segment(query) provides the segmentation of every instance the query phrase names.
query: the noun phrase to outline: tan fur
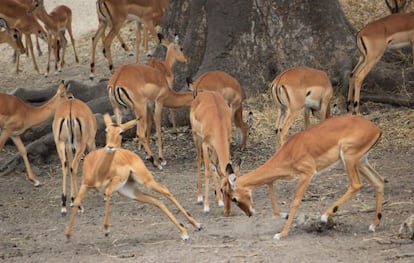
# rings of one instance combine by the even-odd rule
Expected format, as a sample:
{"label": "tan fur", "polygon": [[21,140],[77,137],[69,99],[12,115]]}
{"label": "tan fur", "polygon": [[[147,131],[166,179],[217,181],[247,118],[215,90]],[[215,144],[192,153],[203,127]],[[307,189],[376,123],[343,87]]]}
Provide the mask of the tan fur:
{"label": "tan fur", "polygon": [[[268,185],[271,193],[274,193],[273,182],[277,180],[288,180],[297,178],[298,182],[287,219],[282,231],[273,237],[279,239],[287,235],[301,201],[314,175],[341,159],[344,165],[349,181],[348,189],[344,195],[326,210],[320,220],[325,224],[329,218],[337,209],[362,188],[361,175],[375,188],[376,201],[374,218],[369,230],[373,232],[380,222],[384,187],[384,178],[368,163],[367,154],[380,138],[381,130],[374,124],[363,117],[350,115],[344,115],[330,118],[306,130],[293,135],[271,158],[258,168],[240,177],[232,175],[222,181],[222,190],[249,216],[254,214],[252,195],[252,190],[262,185]],[[280,215],[280,212],[275,195],[271,195],[272,206],[274,213]]]}
{"label": "tan fur", "polygon": [[16,29],[12,28],[9,27],[6,20],[0,18],[0,20],[3,20],[4,30],[5,31],[0,31],[0,43],[6,43],[10,45],[17,53],[17,54],[21,54],[25,53],[25,49],[23,45],[21,37],[21,33]]}
{"label": "tan fur", "polygon": [[[230,164],[230,146],[231,124],[231,111],[221,95],[216,92],[205,91],[198,93],[191,106],[190,117],[191,126],[193,138],[196,150],[197,176],[197,202],[201,204],[203,201],[203,197],[201,189],[201,165],[202,157],[204,160],[205,182],[204,209],[205,214],[210,211],[208,198],[209,194],[209,177],[212,176],[215,188],[216,196],[220,206],[223,202],[223,200],[219,185],[217,181],[216,175],[212,173],[210,166],[211,163],[218,167],[217,171],[221,178],[228,176],[226,166]],[[230,203],[226,199],[225,215],[230,213]]]}
{"label": "tan fur", "polygon": [[329,78],[325,72],[323,71],[307,67],[293,67],[279,74],[271,83],[272,94],[277,110],[276,133],[279,137],[280,144],[283,144],[290,127],[291,127],[300,111],[304,109],[305,128],[310,127],[310,112],[316,113],[320,120],[324,120],[330,116],[330,103],[333,93],[333,89]]}
{"label": "tan fur", "polygon": [[[118,123],[121,123],[121,115],[118,107],[123,106],[129,108],[133,111],[139,123],[137,130],[137,135],[146,152],[154,165],[160,169],[166,164],[163,154],[163,149],[161,137],[161,124],[162,110],[164,106],[171,108],[185,107],[189,107],[193,99],[192,92],[176,92],[170,88],[163,74],[159,70],[143,64],[130,64],[122,66],[117,69],[108,82],[108,94]],[[157,136],[158,154],[161,164],[154,158],[147,136],[148,118],[147,106],[153,103],[155,104],[154,118]]]}
{"label": "tan fur", "polygon": [[[135,48],[135,52],[136,62],[138,62],[139,56],[139,48],[141,40],[141,21],[143,22],[145,29],[150,31],[154,39],[158,39],[155,26],[161,23],[162,18],[169,2],[168,0],[97,0],[97,7],[100,18],[101,17],[98,29],[93,38],[91,65],[91,73],[90,78],[92,79],[94,76],[95,52],[97,43],[99,38],[103,38],[103,48],[105,56],[108,61],[110,71],[113,72],[114,69],[112,60],[111,47],[112,42],[115,36],[119,36],[119,32],[123,24],[127,18],[133,16],[139,19],[137,26]],[[106,28],[110,24],[111,28],[106,37],[103,37]]]}
{"label": "tan fur", "polygon": [[359,53],[359,59],[351,74],[348,93],[347,106],[349,112],[353,106],[353,114],[358,114],[360,106],[360,93],[362,84],[365,78],[380,59],[388,48],[399,48],[405,45],[409,46],[410,44],[414,55],[414,13],[402,13],[392,14],[372,22],[368,24],[357,33],[356,42]]}
{"label": "tan fur", "polygon": [[[47,76],[49,74],[50,66],[50,55],[52,51],[52,47],[55,46],[53,49],[55,58],[55,70],[57,71],[62,69],[65,63],[65,53],[67,42],[64,36],[66,30],[68,32],[71,40],[72,45],[76,63],[79,62],[75,47],[74,38],[72,32],[72,11],[68,6],[64,5],[59,5],[54,8],[50,13],[47,12],[44,5],[44,0],[32,0],[32,5],[29,10],[29,13],[34,14],[37,18],[43,22],[46,28],[49,33],[48,50],[48,59],[46,71],[45,75]],[[58,63],[60,60],[60,69],[58,69]],[[59,54],[61,45],[62,55]],[[57,43],[59,40],[59,46]]]}
{"label": "tan fur", "polygon": [[83,102],[75,98],[70,98],[62,102],[55,112],[54,120],[52,126],[57,151],[61,161],[63,178],[62,183],[62,207],[61,212],[66,215],[66,180],[69,173],[71,180],[71,205],[77,193],[77,181],[78,169],[83,153],[95,150],[95,138],[97,130],[97,124],[95,116],[89,107]]}
{"label": "tan fur", "polygon": [[62,81],[59,85],[56,94],[47,102],[40,106],[32,106],[23,102],[20,98],[11,95],[0,93],[0,127],[2,130],[0,137],[0,151],[2,150],[8,138],[11,138],[18,149],[24,161],[26,169],[29,179],[33,181],[36,187],[40,185],[40,181],[34,174],[32,170],[27,156],[27,152],[23,143],[20,137],[27,129],[44,122],[53,117],[56,109],[59,105],[66,97],[66,88]]}
{"label": "tan fur", "polygon": [[140,190],[142,186],[150,190],[156,191],[172,202],[192,225],[198,229],[202,228],[180,204],[170,192],[167,187],[155,181],[153,175],[146,167],[143,161],[133,152],[120,148],[123,131],[130,128],[136,124],[136,121],[130,121],[125,124],[116,125],[112,123],[111,118],[107,114],[103,116],[106,126],[106,144],[104,148],[93,151],[87,155],[84,161],[82,183],[78,194],[75,200],[74,206],[65,233],[68,239],[71,237],[73,223],[82,200],[89,189],[101,190],[105,192],[106,199],[104,225],[105,232],[109,233],[109,206],[112,195],[115,191],[126,197],[139,201],[157,206],[174,224],[179,229],[181,238],[186,241],[189,238],[186,229],[169,210],[162,201],[155,197]]}
{"label": "tan fur", "polygon": [[[242,148],[246,147],[249,130],[249,123],[243,122],[243,91],[240,84],[237,79],[236,79],[227,73],[223,71],[209,71],[199,76],[190,87],[191,89],[200,91],[202,90],[215,91],[221,94],[224,98],[226,102],[232,110],[232,119],[236,127],[240,130],[241,134],[241,138],[240,145]],[[250,118],[253,116],[249,116]]]}

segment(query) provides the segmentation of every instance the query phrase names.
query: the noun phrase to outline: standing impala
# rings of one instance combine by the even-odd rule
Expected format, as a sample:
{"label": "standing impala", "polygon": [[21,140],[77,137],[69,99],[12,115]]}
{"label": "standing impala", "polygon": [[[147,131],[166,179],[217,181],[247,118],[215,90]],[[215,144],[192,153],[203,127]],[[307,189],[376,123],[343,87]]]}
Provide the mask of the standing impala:
{"label": "standing impala", "polygon": [[375,65],[379,61],[386,50],[390,48],[399,48],[410,45],[414,55],[414,12],[409,13],[402,13],[392,14],[378,20],[371,22],[359,31],[356,38],[356,42],[359,53],[359,59],[351,74],[349,84],[347,104],[347,110],[350,111],[353,105],[353,114],[359,113],[360,103],[360,92],[363,81],[367,75]]}
{"label": "standing impala", "polygon": [[69,173],[71,180],[71,198],[70,205],[72,205],[77,192],[77,179],[78,169],[81,158],[85,151],[89,152],[95,149],[95,137],[97,130],[97,124],[96,119],[91,110],[84,102],[75,98],[71,97],[62,102],[55,112],[54,120],[52,126],[55,144],[59,157],[61,161],[63,178],[62,183],[62,204],[61,213],[66,215],[66,180]]}
{"label": "standing impala", "polygon": [[82,184],[76,199],[65,233],[68,239],[71,235],[73,223],[82,200],[89,189],[102,190],[105,192],[106,199],[104,225],[105,232],[109,233],[109,211],[110,201],[113,193],[117,192],[121,195],[134,200],[154,205],[160,209],[174,224],[179,229],[181,238],[186,241],[189,237],[187,231],[183,224],[178,221],[161,200],[149,194],[143,192],[139,186],[142,186],[150,190],[156,191],[172,202],[191,224],[198,229],[201,229],[201,224],[195,221],[191,216],[180,204],[170,192],[167,187],[155,181],[153,176],[139,157],[131,151],[120,148],[123,131],[130,128],[136,124],[135,120],[120,125],[114,124],[108,114],[104,114],[104,119],[106,127],[106,144],[104,148],[90,152],[85,158],[83,168]]}
{"label": "standing impala", "polygon": [[[374,232],[380,222],[384,187],[384,178],[376,172],[367,159],[368,153],[381,137],[381,130],[375,125],[363,117],[350,115],[344,115],[336,117],[329,118],[315,126],[294,135],[263,165],[241,177],[237,177],[233,174],[222,181],[222,188],[225,194],[243,210],[246,215],[250,216],[254,213],[252,197],[252,189],[262,185],[270,185],[277,180],[287,180],[297,178],[298,182],[286,223],[281,232],[275,235],[274,240],[287,236],[299,205],[314,175],[325,168],[336,162],[340,159],[343,163],[347,173],[349,181],[348,189],[345,194],[325,211],[321,218],[321,223],[326,223],[329,217],[343,204],[363,187],[361,180],[361,175],[374,186],[376,194],[376,202],[374,218],[369,230]],[[274,211],[280,213],[275,195],[271,198]]]}
{"label": "standing impala", "polygon": [[41,184],[38,178],[34,175],[29,162],[26,149],[21,139],[20,135],[24,133],[28,129],[34,126],[42,123],[53,117],[56,109],[59,105],[66,97],[66,88],[62,80],[58,87],[56,94],[46,103],[40,106],[33,106],[25,103],[18,97],[2,93],[0,93],[0,127],[2,130],[0,137],[0,151],[2,150],[9,136],[12,139],[24,161],[27,173],[30,180],[33,181],[35,186],[39,186]]}
{"label": "standing impala", "polygon": [[392,13],[405,13],[411,11],[411,0],[385,0],[387,7],[390,11]]}
{"label": "standing impala", "polygon": [[[46,72],[44,76],[48,76],[50,68],[50,58],[52,50],[52,46],[56,44],[56,48],[53,48],[55,55],[55,72],[60,71],[64,65],[65,61],[65,52],[67,43],[66,39],[64,35],[66,30],[68,31],[71,41],[75,58],[75,62],[78,63],[79,62],[75,47],[74,38],[72,32],[72,11],[68,6],[64,5],[59,5],[54,8],[50,13],[47,13],[44,4],[44,0],[32,0],[32,5],[28,12],[35,15],[36,17],[44,23],[46,28],[51,36],[49,39],[48,48],[48,59]],[[59,59],[61,63],[59,70],[58,67]],[[62,50],[62,56],[59,55],[61,48]]]}
{"label": "standing impala", "polygon": [[283,144],[289,129],[295,120],[300,111],[304,108],[305,129],[310,126],[310,112],[317,114],[321,121],[330,116],[330,103],[333,93],[333,89],[331,83],[327,74],[323,71],[307,67],[293,67],[283,72],[274,79],[271,84],[271,88],[272,96],[277,107],[276,134],[279,135],[280,144]]}
{"label": "standing impala", "polygon": [[[103,37],[103,45],[103,53],[107,60],[109,65],[109,69],[112,73],[114,69],[111,52],[111,45],[115,36],[119,36],[120,29],[127,18],[135,20],[137,28],[136,32],[135,51],[136,63],[139,59],[139,50],[141,38],[141,23],[143,23],[146,29],[149,29],[154,39],[158,39],[155,25],[159,24],[169,3],[169,0],[154,0],[150,1],[146,0],[97,0],[97,9],[99,14],[100,20],[99,26],[97,31],[92,39],[92,51],[90,75],[90,79],[94,79],[95,53],[97,43],[100,38]],[[111,24],[111,29],[105,37],[102,36],[104,35],[107,24]]]}
{"label": "standing impala", "polygon": [[[164,60],[157,60],[153,59],[148,61],[146,64],[161,71],[165,77],[167,81],[169,88],[174,89],[173,85],[174,83],[175,75],[174,77],[173,67],[177,61],[187,63],[189,60],[188,56],[183,52],[183,48],[179,44],[179,37],[175,34],[174,42],[170,42],[166,39],[160,34],[158,34],[159,39],[160,43],[163,43],[167,48],[166,55]],[[170,108],[170,114],[174,132],[176,135],[177,131],[174,110]],[[148,136],[152,127],[151,118],[148,118]]]}
{"label": "standing impala", "polygon": [[[141,64],[128,64],[118,68],[108,81],[108,95],[112,105],[114,113],[117,119],[117,123],[121,123],[121,115],[119,111],[119,105],[125,109],[130,108],[133,112],[139,124],[137,130],[137,136],[154,166],[160,169],[166,164],[163,154],[163,149],[161,135],[161,124],[162,110],[164,106],[170,108],[189,107],[193,99],[193,92],[176,92],[169,87],[166,79],[163,73],[159,70],[150,66]],[[160,164],[154,157],[147,138],[148,118],[148,104],[155,104],[154,118],[157,136],[158,153]]]}
{"label": "standing impala", "polygon": [[227,73],[223,71],[209,71],[199,76],[193,83],[191,79],[187,79],[188,83],[190,89],[199,91],[204,90],[215,91],[221,94],[232,111],[232,119],[236,126],[238,130],[240,137],[239,146],[242,148],[246,147],[247,139],[252,123],[253,114],[251,111],[246,122],[243,121],[243,109],[242,105],[243,101],[243,91],[240,84],[237,79],[236,79]]}
{"label": "standing impala", "polygon": [[203,197],[201,189],[201,167],[202,157],[204,160],[205,185],[204,214],[210,211],[208,199],[209,191],[209,177],[212,176],[214,184],[216,197],[218,200],[219,207],[225,205],[224,211],[226,215],[230,214],[230,203],[227,198],[224,203],[216,175],[212,173],[210,165],[213,164],[221,178],[226,177],[234,172],[230,160],[231,113],[231,111],[221,94],[209,91],[199,92],[195,91],[197,94],[191,106],[190,116],[191,128],[196,151],[197,175],[197,204],[203,204]]}

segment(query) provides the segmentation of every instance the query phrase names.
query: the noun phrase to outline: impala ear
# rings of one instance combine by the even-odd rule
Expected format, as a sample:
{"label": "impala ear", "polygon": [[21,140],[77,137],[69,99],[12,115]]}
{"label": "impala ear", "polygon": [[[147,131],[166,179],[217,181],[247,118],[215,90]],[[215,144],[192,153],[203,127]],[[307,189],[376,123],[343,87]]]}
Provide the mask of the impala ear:
{"label": "impala ear", "polygon": [[236,189],[235,180],[236,182],[237,176],[234,174],[230,174],[228,177],[228,181],[231,187],[231,190],[235,191]]}
{"label": "impala ear", "polygon": [[123,130],[127,130],[134,127],[136,124],[137,126],[137,120],[133,119],[135,120],[131,120],[123,124],[122,123],[122,128]]}
{"label": "impala ear", "polygon": [[9,29],[9,28],[6,20],[2,18],[0,18],[0,28],[4,28],[7,32]]}
{"label": "impala ear", "polygon": [[109,114],[107,113],[106,112],[103,116],[103,118],[104,122],[107,127],[112,125],[112,120]]}

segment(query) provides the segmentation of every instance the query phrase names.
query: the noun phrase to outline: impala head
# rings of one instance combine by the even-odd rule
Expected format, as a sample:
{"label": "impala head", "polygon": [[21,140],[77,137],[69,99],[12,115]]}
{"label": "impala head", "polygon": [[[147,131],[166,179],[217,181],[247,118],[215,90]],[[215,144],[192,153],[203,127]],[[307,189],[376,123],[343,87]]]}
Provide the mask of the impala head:
{"label": "impala head", "polygon": [[230,199],[234,203],[248,216],[252,216],[255,212],[253,205],[252,194],[251,190],[245,187],[237,185],[237,177],[234,173],[222,179],[221,188],[223,192],[223,195]]}
{"label": "impala head", "polygon": [[165,38],[162,34],[158,34],[158,36],[160,43],[166,47],[167,47],[167,54],[169,53],[172,58],[174,58],[174,60],[182,62],[187,63],[189,62],[189,58],[184,52],[182,47],[179,43],[179,38],[177,34],[175,34],[174,39],[174,41],[172,42]]}
{"label": "impala head", "polygon": [[42,0],[32,0],[32,1],[31,5],[27,11],[28,14],[33,14],[36,10],[39,7],[44,5],[44,1]]}
{"label": "impala head", "polygon": [[387,6],[391,13],[405,13],[410,11],[411,7],[411,0],[385,0]]}
{"label": "impala head", "polygon": [[106,143],[105,148],[108,152],[112,153],[116,151],[116,149],[120,147],[121,145],[123,132],[126,130],[131,128],[137,124],[136,120],[131,120],[126,123],[118,125],[113,123],[111,118],[108,113],[103,116],[106,127],[105,131],[106,133]]}
{"label": "impala head", "polygon": [[64,80],[61,80],[58,86],[57,91],[55,96],[56,96],[62,99],[66,99],[67,97],[67,87]]}
{"label": "impala head", "polygon": [[0,18],[0,29],[2,28],[11,36],[12,40],[9,44],[18,52],[21,54],[25,53],[25,48],[23,45],[22,40],[22,36],[20,32],[16,29],[12,28],[9,28],[9,27],[6,20],[2,18]]}

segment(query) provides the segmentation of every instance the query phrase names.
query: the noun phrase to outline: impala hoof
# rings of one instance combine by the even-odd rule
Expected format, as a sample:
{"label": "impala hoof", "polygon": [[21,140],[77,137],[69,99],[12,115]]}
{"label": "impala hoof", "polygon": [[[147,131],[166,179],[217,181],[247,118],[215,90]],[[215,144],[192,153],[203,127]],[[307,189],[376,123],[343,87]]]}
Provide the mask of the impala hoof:
{"label": "impala hoof", "polygon": [[375,232],[375,230],[376,226],[372,224],[369,226],[369,232]]}
{"label": "impala hoof", "polygon": [[282,237],[280,233],[278,233],[273,236],[273,240],[278,241],[280,241]]}
{"label": "impala hoof", "polygon": [[207,214],[205,215],[209,214],[210,210],[209,206],[205,206],[203,210],[204,214]]}
{"label": "impala hoof", "polygon": [[221,199],[219,202],[218,200],[218,207],[224,207],[224,203]]}
{"label": "impala hoof", "polygon": [[326,224],[328,222],[328,218],[330,218],[325,214],[321,216],[320,223],[322,224]]}
{"label": "impala hoof", "polygon": [[61,214],[62,216],[66,216],[67,212],[67,211],[66,207],[62,207],[61,210]]}
{"label": "impala hoof", "polygon": [[43,184],[39,181],[35,181],[34,184],[35,187],[38,187],[42,185]]}
{"label": "impala hoof", "polygon": [[201,196],[202,197],[198,197],[196,203],[198,205],[202,205],[203,203],[203,197]]}
{"label": "impala hoof", "polygon": [[188,234],[184,234],[186,235],[181,235],[181,239],[184,241],[185,241],[189,240],[189,238]]}

